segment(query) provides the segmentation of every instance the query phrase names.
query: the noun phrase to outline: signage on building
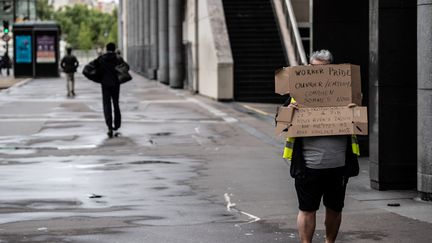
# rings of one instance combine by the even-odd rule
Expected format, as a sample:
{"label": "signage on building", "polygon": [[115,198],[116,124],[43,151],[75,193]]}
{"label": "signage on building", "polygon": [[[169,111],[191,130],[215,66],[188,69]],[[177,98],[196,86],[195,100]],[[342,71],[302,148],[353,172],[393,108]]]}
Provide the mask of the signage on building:
{"label": "signage on building", "polygon": [[54,63],[56,62],[55,41],[55,37],[53,36],[48,35],[44,35],[42,36],[37,36],[36,39],[37,52],[36,53],[36,62],[39,63]]}
{"label": "signage on building", "polygon": [[12,38],[8,35],[3,35],[2,38],[3,41],[7,42]]}
{"label": "signage on building", "polygon": [[19,35],[15,36],[15,47],[16,45],[15,53],[15,57],[16,63],[31,63],[32,61],[32,45],[31,36],[29,35]]}

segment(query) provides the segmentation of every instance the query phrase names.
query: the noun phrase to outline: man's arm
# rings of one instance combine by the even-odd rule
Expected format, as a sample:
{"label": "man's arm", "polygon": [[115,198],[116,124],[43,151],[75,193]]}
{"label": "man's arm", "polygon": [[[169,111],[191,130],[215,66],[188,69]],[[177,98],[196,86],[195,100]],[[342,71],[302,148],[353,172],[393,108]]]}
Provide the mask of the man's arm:
{"label": "man's arm", "polygon": [[64,56],[61,60],[60,66],[63,68],[65,67],[65,62],[64,58],[65,60]]}
{"label": "man's arm", "polygon": [[74,55],[74,65],[76,69],[79,65],[79,63],[76,57]]}

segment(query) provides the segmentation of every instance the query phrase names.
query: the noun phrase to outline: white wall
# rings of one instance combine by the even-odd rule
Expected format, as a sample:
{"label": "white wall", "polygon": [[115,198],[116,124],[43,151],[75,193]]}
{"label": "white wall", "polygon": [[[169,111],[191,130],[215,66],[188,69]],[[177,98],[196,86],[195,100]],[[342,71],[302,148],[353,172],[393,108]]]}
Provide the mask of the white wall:
{"label": "white wall", "polygon": [[[219,100],[229,100],[233,99],[233,62],[229,40],[223,10],[222,0],[199,0],[198,15],[198,80],[194,80],[194,86],[200,94]],[[184,39],[191,42],[194,50],[196,50],[195,31],[195,8],[196,0],[188,0],[187,3],[184,27]]]}

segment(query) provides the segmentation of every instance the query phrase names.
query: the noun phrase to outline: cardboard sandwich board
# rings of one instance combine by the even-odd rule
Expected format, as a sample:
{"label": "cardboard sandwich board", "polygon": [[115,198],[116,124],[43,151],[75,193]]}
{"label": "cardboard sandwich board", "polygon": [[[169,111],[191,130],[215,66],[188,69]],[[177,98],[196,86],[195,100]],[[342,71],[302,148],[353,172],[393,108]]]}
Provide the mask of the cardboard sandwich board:
{"label": "cardboard sandwich board", "polygon": [[358,65],[346,64],[331,64],[329,65],[312,65],[287,67],[278,72],[275,77],[275,85],[276,93],[284,95],[288,93],[296,100],[300,107],[322,107],[345,106],[353,102],[360,107],[362,98],[361,89],[360,67]]}
{"label": "cardboard sandwich board", "polygon": [[291,107],[283,107],[279,108],[278,115],[276,119],[277,123],[276,130],[275,129],[276,135],[284,134],[287,137],[307,137],[316,136],[339,135],[350,135],[348,134],[364,135],[368,135],[367,107],[358,106],[358,107],[349,108],[345,106],[346,107],[327,107],[301,108],[295,109]]}
{"label": "cardboard sandwich board", "polygon": [[288,72],[287,68],[283,68],[275,71],[275,92],[279,94],[284,95],[289,93],[289,84],[288,80],[289,80],[288,76]]}

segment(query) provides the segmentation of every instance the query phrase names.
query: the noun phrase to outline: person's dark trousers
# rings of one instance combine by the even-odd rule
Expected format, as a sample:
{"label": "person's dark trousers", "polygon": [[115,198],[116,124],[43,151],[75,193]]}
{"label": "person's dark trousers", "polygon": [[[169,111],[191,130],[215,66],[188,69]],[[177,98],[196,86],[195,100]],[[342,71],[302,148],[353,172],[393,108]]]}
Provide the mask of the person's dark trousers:
{"label": "person's dark trousers", "polygon": [[[120,128],[121,124],[121,115],[119,105],[119,101],[120,85],[112,86],[106,86],[102,85],[103,107],[105,120],[108,127],[108,130],[116,130]],[[114,109],[114,125],[113,127],[112,110],[112,106]]]}

